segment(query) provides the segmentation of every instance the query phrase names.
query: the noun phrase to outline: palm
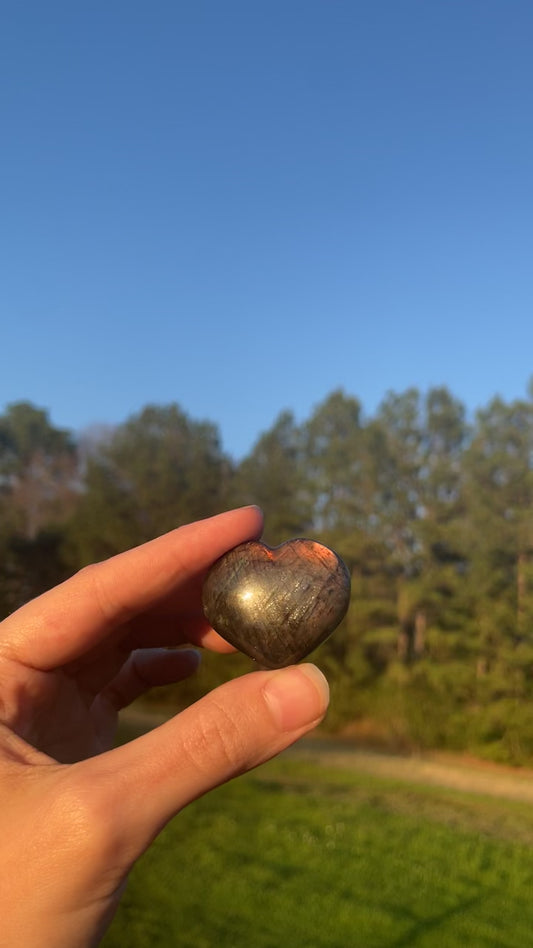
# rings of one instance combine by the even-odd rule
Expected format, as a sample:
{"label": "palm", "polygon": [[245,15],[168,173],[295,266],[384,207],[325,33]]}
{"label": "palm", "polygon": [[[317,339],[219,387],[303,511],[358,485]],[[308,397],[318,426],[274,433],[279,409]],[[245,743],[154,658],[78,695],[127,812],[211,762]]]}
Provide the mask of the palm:
{"label": "palm", "polygon": [[109,748],[113,741],[118,713],[108,701],[95,699],[95,694],[82,687],[76,677],[63,670],[44,672],[13,663],[0,662],[0,673],[3,680],[4,708],[10,711],[2,714],[3,723],[34,747],[58,761],[66,763],[92,756]]}
{"label": "palm", "polygon": [[188,642],[206,645],[216,650],[226,650],[230,647],[206,626],[199,603],[198,582],[182,590],[182,608],[175,611],[170,621],[168,610],[175,604],[167,602],[110,631],[108,639],[78,658],[55,669],[40,669],[0,656],[0,679],[3,683],[3,705],[0,709],[1,722],[34,747],[60,763],[71,763],[104,752],[112,746],[116,731],[118,711],[153,685],[166,684],[181,680],[196,670],[195,656],[185,650],[167,649]]}
{"label": "palm", "polygon": [[[206,567],[218,553],[211,534],[209,544],[198,544],[196,568],[186,569],[171,557],[172,534],[108,562],[104,571],[97,566],[68,582],[64,588],[79,584],[82,590],[69,595],[68,621],[63,629],[57,622],[58,601],[63,610],[64,591],[60,587],[23,608],[24,634],[21,638],[16,613],[1,625],[4,648],[0,648],[1,722],[34,747],[62,763],[78,761],[110,749],[115,733],[118,711],[151,686],[179,680],[194,671],[195,664],[177,652],[165,648],[191,643],[221,650],[229,648],[210,630],[201,610],[201,586]],[[149,586],[145,583],[147,564],[154,575]],[[137,599],[136,609],[131,608],[132,589]],[[153,568],[156,555],[161,562],[159,571]]]}

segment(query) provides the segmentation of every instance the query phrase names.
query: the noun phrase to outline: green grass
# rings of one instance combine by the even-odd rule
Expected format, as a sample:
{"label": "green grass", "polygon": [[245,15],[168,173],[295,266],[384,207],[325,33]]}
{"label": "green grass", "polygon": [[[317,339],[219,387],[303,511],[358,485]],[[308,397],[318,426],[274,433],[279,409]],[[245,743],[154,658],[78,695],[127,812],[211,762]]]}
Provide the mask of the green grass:
{"label": "green grass", "polygon": [[122,906],[104,943],[105,948],[381,948],[515,948],[533,943],[533,811],[527,805],[392,782],[285,757],[197,801],[174,820],[134,870]]}

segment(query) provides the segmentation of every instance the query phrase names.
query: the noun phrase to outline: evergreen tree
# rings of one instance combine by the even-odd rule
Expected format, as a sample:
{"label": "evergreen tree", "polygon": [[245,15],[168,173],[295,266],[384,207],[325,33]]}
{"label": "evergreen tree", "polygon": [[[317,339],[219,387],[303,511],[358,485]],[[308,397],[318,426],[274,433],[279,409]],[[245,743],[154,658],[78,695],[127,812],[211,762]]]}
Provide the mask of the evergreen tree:
{"label": "evergreen tree", "polygon": [[239,466],[234,483],[234,499],[237,504],[255,503],[261,507],[265,515],[265,541],[274,546],[295,536],[306,536],[312,528],[312,509],[309,495],[307,470],[303,444],[302,433],[291,412],[285,411],[280,414],[271,429],[261,435],[248,457],[243,460]]}
{"label": "evergreen tree", "polygon": [[51,424],[47,412],[26,402],[18,402],[8,406],[4,415],[0,416],[0,496],[4,502],[4,510],[12,520],[17,532],[29,540],[33,540],[46,523],[63,518],[73,500],[77,476],[77,460],[76,449],[72,436],[67,431],[56,428]]}
{"label": "evergreen tree", "polygon": [[27,402],[10,404],[0,419],[0,553],[2,565],[0,572],[0,612],[3,616],[67,576],[63,554],[63,529],[76,501],[79,484],[76,446],[70,433],[51,425],[47,412]]}
{"label": "evergreen tree", "polygon": [[475,436],[464,460],[467,495],[470,565],[469,578],[476,591],[475,613],[479,631],[478,673],[484,678],[490,672],[494,679],[494,687],[503,693],[522,694],[530,677],[529,668],[533,660],[533,471],[533,406],[531,402],[516,401],[508,405],[496,397],[487,408],[478,412]]}
{"label": "evergreen tree", "polygon": [[87,462],[84,492],[71,525],[72,556],[78,562],[84,563],[108,556],[149,539],[187,522],[220,512],[227,504],[231,465],[222,451],[217,430],[212,423],[193,421],[176,405],[165,406],[147,406],[95,446]]}

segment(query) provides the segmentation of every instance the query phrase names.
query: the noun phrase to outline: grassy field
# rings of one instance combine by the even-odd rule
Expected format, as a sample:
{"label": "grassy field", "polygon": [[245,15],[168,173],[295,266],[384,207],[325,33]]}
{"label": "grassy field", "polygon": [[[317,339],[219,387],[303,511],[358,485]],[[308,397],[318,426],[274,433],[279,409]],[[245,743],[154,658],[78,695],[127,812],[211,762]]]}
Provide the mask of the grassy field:
{"label": "grassy field", "polygon": [[134,870],[122,907],[103,945],[107,948],[387,948],[515,948],[533,943],[533,809],[526,804],[385,780],[286,756],[198,801],[173,822]]}

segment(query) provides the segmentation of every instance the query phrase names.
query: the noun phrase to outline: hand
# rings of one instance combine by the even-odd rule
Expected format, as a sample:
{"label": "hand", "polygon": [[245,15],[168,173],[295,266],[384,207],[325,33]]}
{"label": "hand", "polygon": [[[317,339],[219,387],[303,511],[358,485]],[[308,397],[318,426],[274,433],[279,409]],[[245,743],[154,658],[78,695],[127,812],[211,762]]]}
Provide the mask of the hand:
{"label": "hand", "polygon": [[231,650],[206,623],[201,610],[201,586],[206,571],[215,559],[240,542],[258,537],[262,527],[261,513],[254,507],[237,510],[175,530],[158,539],[87,569],[14,613],[0,625],[0,852],[2,903],[0,946],[32,948],[86,948],[97,944],[112,918],[132,865],[168,821],[188,803],[215,786],[277,754],[320,721],[327,707],[327,684],[314,665],[250,674],[225,684],[160,727],[126,745],[112,749],[117,713],[151,686],[182,680],[197,668],[196,652],[164,648],[186,643],[223,651]]}

